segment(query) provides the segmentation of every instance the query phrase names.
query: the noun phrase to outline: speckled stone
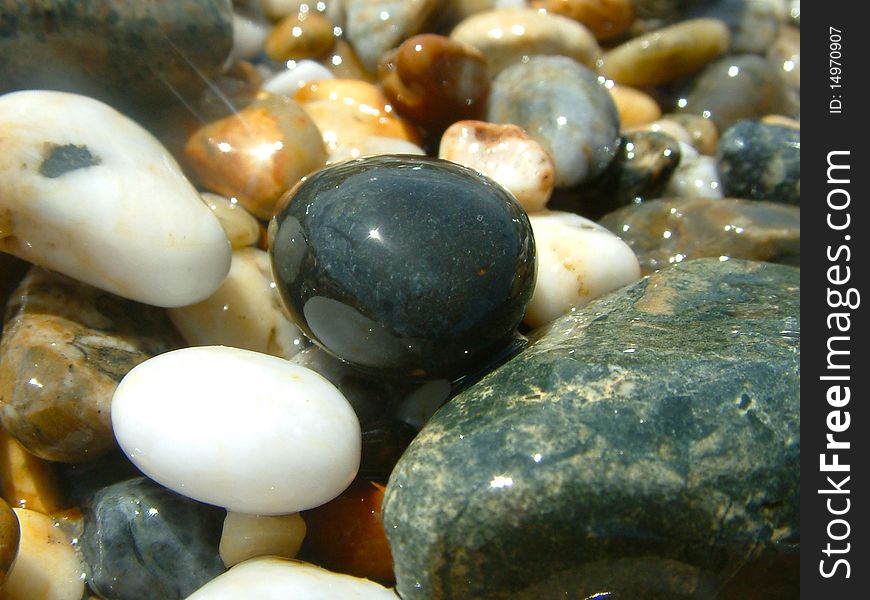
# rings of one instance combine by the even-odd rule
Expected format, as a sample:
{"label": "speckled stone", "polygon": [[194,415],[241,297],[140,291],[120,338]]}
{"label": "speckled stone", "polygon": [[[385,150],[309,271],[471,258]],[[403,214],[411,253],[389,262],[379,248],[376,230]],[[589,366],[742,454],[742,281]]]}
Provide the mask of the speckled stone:
{"label": "speckled stone", "polygon": [[603,217],[599,223],[621,237],[636,253],[644,275],[684,261],[704,257],[725,257],[799,265],[800,247],[800,212],[798,208],[760,201],[756,202],[729,198],[718,199],[700,198],[672,198],[655,200],[623,208]]}
{"label": "speckled stone", "polygon": [[95,97],[120,108],[141,111],[147,107],[177,103],[179,96],[191,102],[206,87],[207,82],[220,74],[233,42],[231,0],[191,0],[183,2],[167,2],[160,0],[145,0],[134,2],[117,2],[113,0],[3,0],[0,4],[0,93],[24,89],[52,89],[75,92]]}
{"label": "speckled stone", "polygon": [[280,292],[292,316],[306,334],[338,358],[372,371],[404,377],[427,379],[464,375],[509,345],[532,291],[535,270],[534,243],[526,214],[514,198],[499,185],[469,169],[447,161],[414,156],[382,156],[341,163],[319,171],[297,187],[284,209],[271,221],[269,232],[273,269]]}
{"label": "speckled stone", "polygon": [[727,27],[720,21],[713,19],[694,19],[681,22],[632,39],[607,52],[599,63],[599,73],[621,84],[640,87],[660,85],[671,82],[683,76],[696,72],[713,59],[727,51],[729,47],[729,35]]}
{"label": "speckled stone", "polygon": [[[586,598],[605,591],[616,597],[667,600],[703,598],[795,598],[798,576],[800,451],[799,382],[799,269],[737,260],[698,259],[661,272],[566,316],[537,332],[529,348],[443,407],[413,441],[390,478],[383,507],[384,522],[394,559],[398,593],[404,598]],[[739,595],[733,590],[748,583],[752,593]]]}
{"label": "speckled stone", "polygon": [[800,131],[792,128],[765,124],[754,121],[740,121],[726,131],[720,140],[718,170],[724,193],[729,196],[757,200],[766,200],[795,205],[800,204]]}
{"label": "speckled stone", "polygon": [[763,54],[776,38],[781,24],[785,19],[786,8],[784,0],[708,0],[693,7],[684,15],[688,18],[710,18],[719,19],[727,25],[731,32],[731,52],[736,53],[748,53]]}
{"label": "speckled stone", "polygon": [[17,554],[20,537],[20,532],[18,520],[12,509],[7,502],[0,497],[0,587],[3,584]]}
{"label": "speckled stone", "polygon": [[108,413],[111,399],[119,380],[134,366],[152,356],[180,346],[182,342],[174,331],[163,310],[120,298],[52,272],[34,267],[19,287],[7,309],[6,325],[0,349],[0,416],[5,427],[34,454],[53,461],[73,462],[97,458],[115,445]]}
{"label": "speckled stone", "polygon": [[708,65],[696,78],[685,96],[679,99],[677,105],[679,111],[701,115],[712,120],[721,133],[738,120],[756,118],[772,113],[794,116],[799,112],[799,107],[787,95],[785,85],[778,70],[761,56],[744,54],[727,56]]}
{"label": "speckled stone", "polygon": [[512,123],[522,128],[545,148],[553,159],[556,170],[556,187],[569,187],[591,179],[602,173],[613,159],[619,148],[619,116],[612,98],[595,73],[570,58],[553,56],[537,56],[502,71],[494,81],[488,104],[487,121],[499,123]]}
{"label": "speckled stone", "polygon": [[562,15],[574,19],[588,28],[599,41],[609,40],[620,36],[628,31],[635,18],[633,0],[531,0],[530,5],[534,8],[543,9],[548,12]]}
{"label": "speckled stone", "polygon": [[193,501],[173,493],[144,477],[140,477],[108,486],[96,494],[86,508],[84,533],[79,545],[91,570],[87,583],[102,597],[117,600],[174,600],[184,598],[208,581],[225,571],[218,550],[224,514],[222,510]]}

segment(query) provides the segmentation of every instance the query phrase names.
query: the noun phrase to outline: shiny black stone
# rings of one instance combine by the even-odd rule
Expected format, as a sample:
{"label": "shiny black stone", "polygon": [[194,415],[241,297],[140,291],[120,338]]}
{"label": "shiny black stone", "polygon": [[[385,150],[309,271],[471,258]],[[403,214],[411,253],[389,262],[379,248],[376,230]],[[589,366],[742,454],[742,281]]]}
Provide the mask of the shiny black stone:
{"label": "shiny black stone", "polygon": [[533,290],[535,274],[534,241],[526,213],[507,191],[478,173],[446,161],[416,156],[380,156],[351,161],[323,169],[300,184],[270,225],[270,248],[273,270],[281,296],[296,321],[312,339],[336,357],[378,374],[415,378],[460,377],[509,345]]}

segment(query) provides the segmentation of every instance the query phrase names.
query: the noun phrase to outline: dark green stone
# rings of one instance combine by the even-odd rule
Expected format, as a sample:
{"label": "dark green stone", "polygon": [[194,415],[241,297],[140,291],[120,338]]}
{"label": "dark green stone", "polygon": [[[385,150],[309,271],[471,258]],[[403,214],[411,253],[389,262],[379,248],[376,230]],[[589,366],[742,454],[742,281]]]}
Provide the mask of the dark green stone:
{"label": "dark green stone", "polygon": [[51,144],[47,149],[45,157],[39,171],[44,176],[48,178],[56,178],[72,171],[98,165],[103,161],[97,156],[92,155],[87,147],[70,144],[64,145],[57,145]]}
{"label": "dark green stone", "polygon": [[723,133],[718,145],[718,170],[724,194],[731,196],[755,200],[764,200],[795,205],[800,205],[800,130],[753,121],[740,121]]}
{"label": "dark green stone", "polygon": [[446,404],[427,424],[402,457],[390,478],[382,512],[395,564],[398,591],[403,598],[585,598],[607,591],[615,599],[797,598],[799,527],[799,270],[792,267],[734,260],[700,259],[669,268],[539,329],[528,349]]}
{"label": "dark green stone", "polygon": [[225,511],[196,502],[174,493],[146,478],[142,477],[111,485],[96,493],[85,512],[85,528],[79,544],[91,572],[88,582],[91,588],[102,597],[114,600],[172,600],[185,598],[207,582],[225,571],[218,549]]}

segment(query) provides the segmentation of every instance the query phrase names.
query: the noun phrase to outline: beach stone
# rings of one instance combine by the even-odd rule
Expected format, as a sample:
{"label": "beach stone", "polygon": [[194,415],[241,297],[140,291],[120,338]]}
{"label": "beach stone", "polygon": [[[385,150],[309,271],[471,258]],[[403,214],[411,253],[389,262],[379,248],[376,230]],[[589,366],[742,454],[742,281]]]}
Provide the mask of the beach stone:
{"label": "beach stone", "polygon": [[303,59],[298,61],[287,61],[287,68],[268,77],[264,80],[261,89],[266,92],[278,95],[292,97],[296,91],[308,82],[335,78],[331,71],[317,62]]}
{"label": "beach stone", "polygon": [[0,349],[0,414],[4,427],[35,455],[52,461],[71,462],[95,459],[115,446],[108,410],[118,381],[133,367],[152,356],[180,346],[182,342],[174,331],[163,310],[123,299],[55,273],[34,267],[22,282],[7,309],[6,325]]}
{"label": "beach stone", "polygon": [[97,492],[85,508],[85,527],[79,545],[90,568],[88,585],[102,597],[120,600],[179,600],[225,571],[218,552],[223,510],[195,502],[174,493],[143,477],[139,477],[111,485]]}
{"label": "beach stone", "polygon": [[293,319],[309,337],[336,357],[373,373],[418,380],[458,377],[474,371],[509,345],[532,291],[534,272],[534,245],[526,214],[513,197],[498,184],[469,169],[444,160],[412,156],[380,156],[341,163],[319,171],[298,187],[269,227],[270,252],[278,289]]}
{"label": "beach stone", "polygon": [[439,157],[460,164],[484,174],[501,185],[513,195],[528,214],[543,210],[552,193],[555,180],[555,168],[552,160],[546,150],[517,125],[489,123],[481,121],[468,120],[455,122],[443,133],[439,147]]}
{"label": "beach stone", "polygon": [[17,556],[2,586],[3,600],[80,600],[85,590],[83,574],[83,567],[70,539],[62,529],[56,526],[52,518],[36,511],[20,508],[13,508],[20,530],[20,537]]}
{"label": "beach stone", "polygon": [[396,109],[405,116],[426,129],[441,131],[456,120],[483,117],[490,88],[490,75],[485,57],[474,47],[444,36],[432,34],[421,34],[410,38],[403,42],[395,52],[387,53],[380,66],[384,91]]}
{"label": "beach stone", "polygon": [[230,246],[219,223],[184,176],[174,159],[146,130],[108,106],[85,96],[47,91],[25,91],[0,96],[0,130],[4,131],[3,152],[0,156],[0,250],[129,299],[160,306],[184,305],[203,299],[215,290],[229,269]]}
{"label": "beach stone", "polygon": [[168,315],[189,346],[221,345],[250,350],[288,359],[310,344],[300,330],[287,316],[275,286],[267,253],[257,248],[245,248],[234,251],[230,271],[220,288],[209,298],[199,303],[169,310]]}
{"label": "beach stone", "polygon": [[585,305],[600,296],[634,282],[640,278],[640,269],[633,251],[618,237],[600,225],[577,214],[559,211],[544,211],[530,215],[530,221],[535,235],[538,265],[534,293],[525,313],[524,322],[532,328],[541,326]]}
{"label": "beach stone", "polygon": [[261,56],[266,38],[270,32],[268,24],[254,18],[234,12],[232,18],[233,43],[231,53],[231,59],[243,59],[254,60]]}
{"label": "beach stone", "polygon": [[443,5],[443,0],[342,0],[346,14],[345,34],[365,68],[371,73],[375,73],[380,56],[388,50],[397,46],[405,39],[421,32],[428,18]]}
{"label": "beach stone", "polygon": [[340,147],[327,159],[327,165],[331,165],[339,162],[372,156],[401,154],[406,155],[416,155],[423,156],[427,153],[422,147],[412,142],[392,137],[371,136],[358,139],[353,145]]}
{"label": "beach stone", "polygon": [[321,57],[332,50],[335,40],[333,23],[325,16],[318,12],[310,10],[285,17],[269,32],[264,44],[264,50],[267,56],[273,60],[279,61],[309,59],[315,59]]}
{"label": "beach stone", "polygon": [[789,98],[779,71],[761,56],[745,54],[724,57],[708,65],[696,78],[685,95],[677,101],[678,112],[701,115],[713,121],[719,131],[723,132],[738,120],[756,118],[772,113],[795,116],[800,110]]}
{"label": "beach stone", "polygon": [[335,78],[358,80],[370,82],[374,82],[375,79],[374,74],[369,72],[363,64],[353,47],[343,37],[336,38],[333,51],[317,62],[329,70]]}
{"label": "beach stone", "polygon": [[638,89],[622,85],[613,85],[607,88],[617,108],[621,125],[623,129],[639,126],[653,122],[661,117],[661,110],[656,100],[648,94]]}
{"label": "beach stone", "polygon": [[306,524],[299,513],[276,516],[260,516],[229,512],[224,520],[219,549],[223,564],[229,567],[249,559],[261,556],[275,556],[285,558],[294,558],[301,547],[306,534]]}
{"label": "beach stone", "polygon": [[798,266],[800,253],[800,210],[796,207],[761,201],[752,201],[729,198],[715,199],[698,197],[658,199],[623,208],[604,216],[599,222],[626,242],[637,255],[643,275],[649,274],[678,263],[704,257],[720,257],[775,262]]}
{"label": "beach stone", "polygon": [[216,194],[205,192],[200,195],[205,203],[218,219],[231,245],[234,250],[254,245],[258,243],[261,236],[260,226],[257,220],[239,204],[238,200],[234,198],[229,198]]}
{"label": "beach stone", "polygon": [[147,476],[182,495],[236,512],[264,515],[288,514],[323,504],[345,489],[357,473],[360,454],[360,425],[349,404],[337,389],[317,373],[273,356],[222,346],[206,346],[181,349],[157,356],[137,366],[125,376],[115,393],[111,409],[112,424],[118,443],[130,460]]}
{"label": "beach stone", "polygon": [[718,170],[724,193],[729,196],[757,200],[766,200],[796,205],[800,204],[800,131],[792,128],[765,124],[748,120],[739,122],[725,131],[719,144]]}
{"label": "beach stone", "polygon": [[382,514],[394,561],[398,593],[405,599],[450,597],[525,598],[592,597],[603,590],[616,597],[670,600],[689,598],[785,598],[797,595],[799,564],[799,387],[800,271],[792,267],[734,260],[700,259],[675,266],[597,301],[537,331],[526,350],[445,405],[427,424],[403,456],[389,480]]}
{"label": "beach stone", "polygon": [[396,596],[391,590],[371,581],[331,572],[304,562],[273,557],[259,557],[236,565],[227,572],[211,581],[189,596],[186,600],[239,600],[239,590],[243,590],[246,596],[263,600],[278,600],[290,598],[304,598],[308,600],[333,600],[340,598],[359,600],[395,600]]}
{"label": "beach stone", "polygon": [[530,4],[533,8],[545,10],[549,13],[559,14],[574,19],[588,28],[599,41],[611,40],[625,34],[631,26],[635,18],[635,12],[632,0],[532,0]]}
{"label": "beach stone", "polygon": [[543,13],[531,8],[504,8],[475,14],[460,22],[450,33],[451,38],[477,48],[486,58],[490,70],[494,75],[519,62],[525,62],[531,57],[545,55],[566,56],[588,67],[593,67],[600,53],[600,49],[592,33],[577,21],[555,14]]}
{"label": "beach stone", "polygon": [[689,132],[680,124],[672,120],[663,118],[646,124],[633,127],[623,128],[623,135],[645,132],[661,133],[667,135],[681,143],[691,146],[692,138]]}
{"label": "beach stone", "polygon": [[18,519],[13,510],[5,500],[0,497],[0,590],[15,559],[18,551],[20,536],[20,531]]}
{"label": "beach stone", "polygon": [[185,147],[186,161],[207,189],[229,197],[236,197],[244,208],[260,219],[269,219],[280,196],[307,174],[323,166],[328,156],[320,140],[321,132],[303,109],[294,101],[286,97],[264,94],[236,114],[205,125],[190,137]]}
{"label": "beach stone", "polygon": [[623,205],[634,204],[650,199],[658,197],[665,188],[681,161],[682,151],[679,143],[669,135],[659,132],[648,131],[624,134],[622,148],[619,160],[617,173],[611,186],[608,190],[614,203]]}
{"label": "beach stone", "polygon": [[599,72],[606,77],[624,85],[639,87],[660,85],[674,81],[683,76],[694,73],[718,56],[729,50],[729,33],[727,27],[720,21],[713,19],[691,19],[636,37],[605,53],[599,64]]}
{"label": "beach stone", "polygon": [[61,484],[58,478],[53,464],[37,457],[28,451],[0,425],[0,495],[13,507],[30,509],[43,514],[53,514],[67,507],[61,489]]}
{"label": "beach stone", "polygon": [[549,153],[555,164],[555,187],[569,187],[591,179],[602,173],[613,159],[619,148],[619,118],[617,110],[607,90],[599,81],[595,73],[570,58],[555,56],[537,56],[504,70],[494,80],[489,100],[486,120],[495,123],[510,123],[521,127]]}
{"label": "beach stone", "polygon": [[688,144],[680,143],[681,158],[680,163],[669,179],[667,185],[662,193],[662,197],[686,197],[690,198],[701,197],[716,199],[724,196],[717,168],[717,159],[712,156],[700,155]]}
{"label": "beach stone", "polygon": [[731,32],[731,52],[763,54],[776,39],[781,23],[786,19],[786,0],[712,0],[697,4],[685,13],[686,18],[715,18],[726,24]]}
{"label": "beach stone", "polygon": [[663,121],[673,122],[682,127],[689,134],[689,139],[678,141],[684,141],[692,145],[700,154],[707,155],[714,155],[718,146],[719,135],[715,123],[698,115],[683,113],[669,113],[663,116]]}
{"label": "beach stone", "polygon": [[146,113],[156,108],[177,103],[179,97],[192,102],[221,71],[233,44],[231,0],[189,0],[182,2],[147,0],[131,3],[121,3],[110,0],[4,0],[0,5],[0,93],[28,89],[46,89],[73,92],[100,99],[122,110]]}
{"label": "beach stone", "polygon": [[798,95],[799,102],[800,82],[800,30],[795,27],[785,26],[780,29],[778,37],[768,49],[766,55],[767,59],[779,70],[781,76],[792,91]]}

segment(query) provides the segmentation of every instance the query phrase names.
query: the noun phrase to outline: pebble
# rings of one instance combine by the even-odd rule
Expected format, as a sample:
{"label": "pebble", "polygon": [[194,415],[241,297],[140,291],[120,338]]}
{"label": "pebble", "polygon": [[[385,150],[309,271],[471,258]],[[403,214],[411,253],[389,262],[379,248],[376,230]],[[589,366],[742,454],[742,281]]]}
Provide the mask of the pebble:
{"label": "pebble", "polygon": [[672,82],[683,76],[694,73],[716,57],[729,51],[729,33],[727,27],[720,21],[713,19],[691,19],[636,37],[605,53],[599,64],[599,73],[618,83],[637,87],[654,86]]}
{"label": "pebble", "polygon": [[26,508],[44,514],[52,514],[65,508],[65,499],[62,494],[59,480],[52,464],[37,457],[29,452],[0,426],[0,493],[13,507]]}
{"label": "pebble", "polygon": [[474,370],[483,361],[509,345],[532,291],[534,272],[534,243],[524,210],[501,186],[469,169],[444,160],[407,156],[382,156],[341,163],[317,172],[297,188],[285,207],[272,221],[269,231],[273,270],[280,293],[293,317],[307,335],[338,358],[378,374],[420,379],[460,376]]}
{"label": "pebble", "polygon": [[504,70],[495,78],[489,100],[486,120],[495,123],[511,123],[522,128],[534,139],[539,142],[553,159],[556,171],[555,187],[569,187],[594,178],[603,172],[617,153],[619,146],[619,115],[608,91],[593,72],[570,58],[553,56],[538,56]]}
{"label": "pebble", "polygon": [[605,41],[620,37],[629,30],[635,19],[633,0],[532,0],[530,4],[533,8],[545,10],[550,13],[559,14],[574,19],[588,28],[599,41]]}
{"label": "pebble", "polygon": [[384,529],[381,512],[381,507],[385,490],[384,486],[370,481],[358,480],[341,495],[329,503],[305,513],[305,517],[309,532],[305,542],[305,548],[315,562],[330,570],[391,585],[394,581],[391,555]]}
{"label": "pebble", "polygon": [[298,61],[288,61],[288,67],[266,78],[262,83],[261,90],[273,94],[292,97],[297,90],[310,82],[315,81],[335,78],[331,71],[317,62],[310,60],[300,60]]}
{"label": "pebble", "polygon": [[351,146],[341,146],[327,159],[327,165],[354,159],[372,156],[401,154],[406,155],[418,155],[422,156],[426,154],[425,150],[418,145],[409,141],[392,137],[370,136],[361,139]]}
{"label": "pebble", "polygon": [[660,196],[671,179],[682,159],[681,144],[674,138],[659,131],[643,131],[625,134],[615,174],[604,186],[604,194],[610,198],[606,205],[615,206],[639,203]]}
{"label": "pebble", "polygon": [[13,508],[20,528],[20,539],[17,556],[0,591],[4,600],[81,600],[85,589],[82,565],[70,539],[54,522],[50,517],[35,511],[21,508]]}
{"label": "pebble", "polygon": [[275,21],[278,21],[285,17],[292,15],[296,15],[302,12],[307,12],[316,11],[322,13],[329,19],[337,24],[343,23],[343,11],[342,0],[255,0],[261,6],[267,17]]}
{"label": "pebble", "polygon": [[400,113],[426,129],[441,131],[456,120],[479,118],[483,116],[490,87],[490,76],[486,59],[476,48],[453,39],[433,34],[422,34],[410,38],[401,44],[394,53],[388,53],[378,69],[383,72],[382,83],[386,95]]}
{"label": "pebble", "polygon": [[465,166],[486,175],[509,191],[528,213],[543,210],[553,191],[555,178],[553,161],[543,147],[518,126],[509,124],[498,124],[472,120],[456,122],[445,131],[439,145],[439,157]]}
{"label": "pebble", "polygon": [[108,486],[96,493],[86,508],[84,530],[79,543],[90,570],[88,585],[102,597],[117,600],[179,600],[225,571],[217,550],[224,511],[180,497],[142,476]]}
{"label": "pebble", "polygon": [[35,266],[24,279],[7,307],[7,320],[0,350],[0,414],[4,427],[30,451],[43,459],[65,462],[92,460],[109,451],[115,444],[109,417],[111,398],[119,381],[133,367],[152,356],[180,346],[181,342],[163,310],[124,299]]}
{"label": "pebble", "polygon": [[334,600],[338,599],[369,600],[397,600],[393,591],[371,581],[331,572],[304,562],[273,557],[259,557],[236,565],[226,573],[216,578],[189,596],[186,600],[239,600],[240,590],[244,590],[244,597],[262,600],[285,600],[289,598],[303,598],[307,600]]}
{"label": "pebble", "polygon": [[360,451],[359,421],[341,393],[318,374],[278,358],[245,350],[216,346],[186,348],[157,356],[135,367],[121,382],[112,401],[112,422],[119,445],[142,472],[168,488],[199,501],[225,507],[228,511],[265,515],[286,514],[317,506],[335,497],[349,485],[358,470]]}
{"label": "pebble", "polygon": [[783,80],[778,70],[761,56],[744,54],[727,56],[708,65],[696,78],[685,95],[677,101],[678,111],[703,116],[713,121],[718,131],[722,132],[740,119],[750,119],[773,113],[794,116],[798,110],[788,98]]}
{"label": "pebble", "polygon": [[295,324],[286,315],[272,277],[268,254],[257,248],[244,248],[234,251],[230,272],[219,289],[209,298],[199,303],[169,310],[170,319],[190,346],[222,345],[254,351],[288,359],[310,344]]}
{"label": "pebble", "polygon": [[782,27],[777,38],[767,51],[766,57],[779,71],[787,85],[799,95],[800,87],[800,30],[793,27]]}
{"label": "pebble", "polygon": [[690,146],[693,140],[690,133],[680,124],[673,120],[662,118],[647,124],[633,127],[623,128],[623,134],[625,135],[643,132],[661,133],[669,136],[677,141]]}
{"label": "pebble", "polygon": [[234,250],[257,244],[261,236],[260,226],[256,219],[241,206],[236,198],[227,198],[218,194],[203,192],[201,196],[206,205],[217,217]]}
{"label": "pebble", "polygon": [[525,62],[531,57],[545,55],[556,55],[569,57],[589,67],[593,67],[600,53],[600,49],[594,36],[584,26],[573,20],[556,14],[543,13],[531,8],[505,8],[475,14],[460,22],[450,33],[451,38],[477,48],[485,56],[491,71],[494,75],[519,62]]}
{"label": "pebble", "polygon": [[283,558],[294,558],[300,550],[307,531],[306,523],[298,513],[278,516],[260,516],[229,512],[224,519],[219,548],[222,561],[228,568],[249,559],[262,556],[275,556]]}
{"label": "pebble", "polygon": [[607,87],[616,106],[619,116],[620,124],[623,129],[641,126],[655,121],[661,117],[661,110],[656,100],[648,94],[638,89],[623,85],[613,85]]}
{"label": "pebble", "polygon": [[0,205],[0,250],[127,298],[159,306],[185,305],[205,298],[215,290],[229,269],[230,246],[222,229],[168,152],[143,128],[106,105],[84,96],[48,91],[25,91],[0,96],[0,130],[4,131],[4,150],[0,158],[0,186],[4,191]]}
{"label": "pebble", "polygon": [[714,156],[699,155],[691,145],[680,143],[681,157],[680,163],[669,179],[666,188],[662,193],[662,197],[686,197],[723,198],[723,192],[717,168],[717,160]]}
{"label": "pebble", "polygon": [[663,121],[674,123],[680,126],[688,133],[689,139],[684,140],[679,138],[678,139],[690,144],[700,153],[704,155],[714,155],[718,146],[719,135],[715,123],[708,119],[703,118],[702,116],[685,113],[669,113],[663,117]]}
{"label": "pebble", "polygon": [[332,50],[335,40],[333,23],[325,16],[315,11],[306,11],[283,18],[270,32],[264,43],[264,50],[267,56],[273,60],[279,61],[309,59],[315,59],[323,56]]}
{"label": "pebble", "polygon": [[269,32],[267,25],[259,21],[234,12],[232,19],[233,43],[231,54],[231,58],[252,59],[256,59],[263,51],[263,46]]}
{"label": "pebble", "polygon": [[760,119],[761,124],[774,125],[793,129],[799,131],[800,129],[800,121],[780,115],[766,115]]}
{"label": "pebble", "polygon": [[347,38],[367,71],[374,73],[381,55],[388,50],[397,46],[405,39],[421,32],[427,20],[442,5],[442,0],[343,0],[346,16],[345,33]]}
{"label": "pebble", "polygon": [[538,267],[534,293],[526,311],[524,321],[530,328],[538,327],[572,311],[609,292],[634,282],[641,277],[637,259],[630,247],[608,230],[592,221],[573,213],[557,211],[546,211],[529,216],[534,233],[537,251]]}
{"label": "pebble", "polygon": [[800,205],[800,130],[752,121],[740,121],[724,132],[719,144],[718,159],[718,170],[724,194],[734,197],[757,200],[766,200],[796,205]]}
{"label": "pebble", "polygon": [[354,49],[344,38],[336,38],[335,45],[333,51],[319,61],[320,64],[328,69],[335,78],[357,80],[369,82],[374,82],[374,74],[367,71]]}
{"label": "pebble", "polygon": [[798,208],[769,202],[741,200],[731,198],[715,199],[694,197],[654,200],[623,208],[603,217],[599,223],[623,239],[637,255],[643,274],[646,275],[681,262],[706,257],[722,257],[798,265],[800,252],[800,212]]}
{"label": "pebble", "polygon": [[374,85],[365,81],[338,78],[311,82],[296,91],[294,97],[314,122],[321,133],[324,145],[329,155],[358,152],[362,155],[365,147],[369,145],[371,137],[394,138],[415,144],[420,142],[419,134],[411,123],[396,115],[386,96]]}
{"label": "pebble", "polygon": [[1,497],[0,500],[0,591],[8,573],[12,566],[18,552],[20,537],[20,531],[18,519],[13,510]]}
{"label": "pebble", "polygon": [[298,103],[286,97],[264,94],[236,114],[205,125],[190,137],[185,147],[186,161],[207,189],[226,196],[237,198],[240,204],[257,217],[265,220],[270,217],[280,196],[306,175],[322,166],[326,160],[326,151],[320,142],[321,132]]}
{"label": "pebble", "polygon": [[786,0],[714,0],[697,4],[686,13],[687,18],[714,18],[726,23],[731,32],[731,52],[763,54],[776,38],[781,24],[786,18]]}

